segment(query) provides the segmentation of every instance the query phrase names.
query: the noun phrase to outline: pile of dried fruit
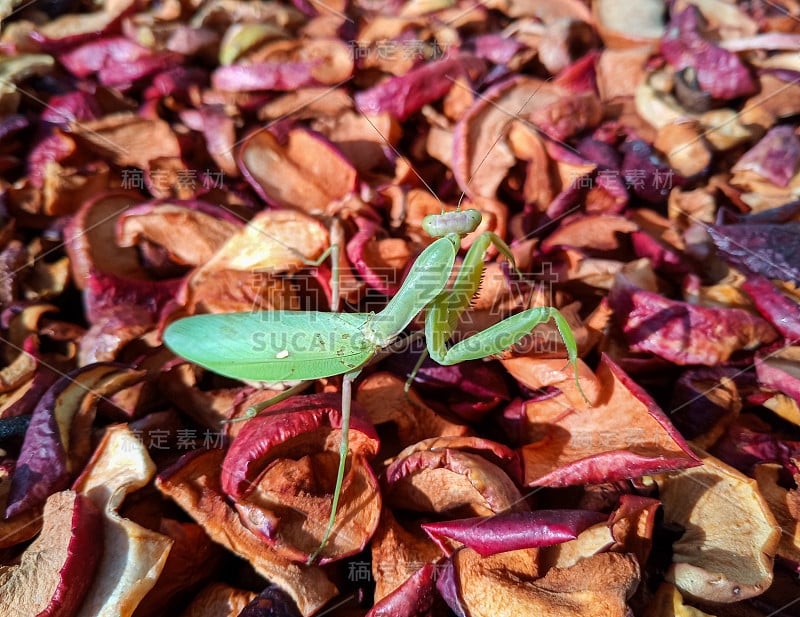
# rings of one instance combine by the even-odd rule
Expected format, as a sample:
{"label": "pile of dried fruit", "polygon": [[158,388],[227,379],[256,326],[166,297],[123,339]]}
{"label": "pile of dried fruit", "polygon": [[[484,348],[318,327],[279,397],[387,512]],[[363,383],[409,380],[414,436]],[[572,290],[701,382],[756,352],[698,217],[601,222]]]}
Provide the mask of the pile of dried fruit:
{"label": "pile of dried fruit", "polygon": [[[529,614],[584,616],[800,615],[800,309],[800,4],[795,0],[662,0],[322,1],[196,0],[77,2],[0,1],[0,311],[3,365],[0,375],[0,613],[7,615],[259,616],[328,614],[505,616]],[[164,325],[184,315],[278,308],[327,310],[333,304],[330,265],[305,266],[337,243],[343,310],[380,310],[430,238],[420,228],[424,215],[454,208],[463,198],[513,249],[522,277],[491,255],[482,288],[458,334],[465,337],[526,306],[556,305],[569,319],[581,349],[581,398],[554,328],[540,327],[502,358],[444,367],[425,363],[407,397],[402,386],[420,351],[413,337],[365,371],[357,384],[348,472],[335,533],[318,566],[303,563],[319,543],[330,511],[341,423],[338,378],[322,380],[249,422],[226,423],[277,392],[215,376],[176,358],[160,342]]]}

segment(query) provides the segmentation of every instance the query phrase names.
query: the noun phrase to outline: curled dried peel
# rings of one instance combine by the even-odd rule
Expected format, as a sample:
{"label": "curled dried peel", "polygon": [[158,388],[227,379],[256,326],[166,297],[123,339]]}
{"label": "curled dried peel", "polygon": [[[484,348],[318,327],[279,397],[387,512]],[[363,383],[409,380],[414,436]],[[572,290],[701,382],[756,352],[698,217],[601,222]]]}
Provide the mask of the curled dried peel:
{"label": "curled dried peel", "polygon": [[[273,407],[271,411],[252,420],[240,431],[227,453],[221,475],[222,487],[232,499],[244,525],[271,546],[282,556],[297,561],[304,561],[319,547],[331,513],[331,502],[338,465],[341,434],[341,399],[338,393],[294,397]],[[368,462],[378,451],[379,443],[372,426],[365,420],[359,407],[355,403],[350,425],[348,466],[331,538],[321,553],[322,563],[349,556],[362,550],[373,534],[379,522],[381,498],[377,480]]]}
{"label": "curled dried peel", "polygon": [[438,440],[429,440],[418,449],[414,446],[407,447],[386,470],[386,498],[389,503],[408,509],[424,512],[460,513],[469,516],[484,516],[508,510],[523,511],[529,508],[508,473],[492,461],[497,456],[490,450],[485,452],[472,441],[490,442],[473,438],[441,438],[443,442],[451,442],[451,447],[427,448]]}
{"label": "curled dried peel", "polygon": [[519,430],[527,441],[520,449],[523,464],[524,484],[531,486],[564,486],[576,484],[592,484],[636,477],[665,470],[697,465],[698,461],[680,435],[650,396],[604,354],[595,375],[596,390],[586,390],[589,397],[596,396],[591,407],[576,394],[544,396],[526,402]]}
{"label": "curled dried peel", "polygon": [[237,513],[229,504],[219,482],[219,472],[223,464],[224,452],[220,450],[209,450],[184,459],[156,479],[156,486],[164,494],[172,498],[203,527],[211,538],[251,563],[256,572],[278,585],[292,596],[303,615],[309,616],[317,611],[339,592],[321,568],[294,563],[282,557],[265,545],[263,541],[243,526]]}
{"label": "curled dried peel", "polygon": [[75,489],[90,498],[104,515],[103,530],[106,546],[99,567],[99,573],[77,616],[82,617],[130,616],[144,597],[154,586],[163,568],[173,543],[171,539],[120,516],[117,511],[127,494],[141,488],[150,481],[156,469],[144,445],[125,424],[110,427],[84,472],[75,484]]}
{"label": "curled dried peel", "polygon": [[256,214],[243,229],[229,236],[212,258],[202,266],[201,271],[217,271],[222,270],[278,272],[301,268],[308,262],[319,258],[329,245],[328,231],[318,220],[301,212],[286,210],[265,210]]}
{"label": "curled dried peel", "polygon": [[325,212],[330,204],[343,199],[354,190],[357,176],[355,169],[346,158],[319,135],[303,129],[296,129],[289,133],[286,144],[282,145],[269,131],[261,130],[255,132],[245,139],[239,151],[238,163],[243,175],[258,193],[269,203],[284,207],[289,207],[308,212]]}
{"label": "curled dried peel", "polygon": [[704,465],[656,477],[666,521],[685,528],[683,536],[673,544],[673,564],[667,575],[667,580],[674,583],[687,597],[714,602],[728,603],[746,599],[763,593],[773,580],[773,558],[777,550],[781,531],[754,481],[710,455],[698,452]]}

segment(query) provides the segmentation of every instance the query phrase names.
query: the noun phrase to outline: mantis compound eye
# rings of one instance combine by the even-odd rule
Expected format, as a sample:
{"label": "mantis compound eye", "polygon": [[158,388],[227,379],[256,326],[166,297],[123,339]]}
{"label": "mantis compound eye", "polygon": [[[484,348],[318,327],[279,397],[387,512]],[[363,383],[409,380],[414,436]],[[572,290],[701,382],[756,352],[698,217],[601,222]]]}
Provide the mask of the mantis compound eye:
{"label": "mantis compound eye", "polygon": [[432,237],[436,238],[445,236],[452,233],[462,236],[472,232],[480,225],[482,218],[480,211],[475,209],[468,209],[468,210],[449,212],[425,216],[422,222],[423,229]]}

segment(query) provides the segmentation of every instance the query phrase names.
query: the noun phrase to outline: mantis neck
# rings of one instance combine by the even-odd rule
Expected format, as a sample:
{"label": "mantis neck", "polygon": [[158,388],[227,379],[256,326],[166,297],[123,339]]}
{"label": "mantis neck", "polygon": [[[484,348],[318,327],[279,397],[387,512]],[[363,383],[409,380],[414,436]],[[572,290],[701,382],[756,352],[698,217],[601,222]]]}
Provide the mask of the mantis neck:
{"label": "mantis neck", "polygon": [[449,279],[461,239],[460,235],[451,233],[435,241],[424,250],[417,259],[406,277],[400,289],[381,312],[377,314],[365,324],[364,333],[365,338],[377,346],[384,347],[390,343],[392,339],[402,332],[415,317],[435,298],[443,291]]}

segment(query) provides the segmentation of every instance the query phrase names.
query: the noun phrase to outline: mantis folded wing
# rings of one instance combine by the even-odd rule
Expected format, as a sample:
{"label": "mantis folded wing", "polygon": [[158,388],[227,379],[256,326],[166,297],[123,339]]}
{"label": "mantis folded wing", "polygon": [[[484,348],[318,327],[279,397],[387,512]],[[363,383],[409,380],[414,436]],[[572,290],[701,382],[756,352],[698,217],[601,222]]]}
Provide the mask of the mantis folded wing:
{"label": "mantis folded wing", "polygon": [[458,211],[426,217],[422,227],[436,240],[419,255],[398,292],[380,313],[343,313],[279,311],[200,315],[176,321],[165,330],[164,342],[176,353],[219,374],[238,379],[266,381],[309,380],[343,374],[340,458],[330,517],[321,545],[308,561],[312,563],[324,548],[333,528],[346,465],[352,382],[368,362],[398,336],[420,312],[427,309],[425,331],[428,352],[435,361],[448,365],[497,354],[517,342],[538,324],[552,319],[560,332],[578,383],[576,342],[565,319],[554,307],[530,309],[514,315],[448,348],[447,344],[455,330],[459,317],[467,308],[480,283],[485,252],[492,243],[513,265],[513,255],[503,240],[489,231],[479,236],[468,252],[451,290],[444,291],[453,270],[461,239],[480,225],[482,215],[476,210]]}

